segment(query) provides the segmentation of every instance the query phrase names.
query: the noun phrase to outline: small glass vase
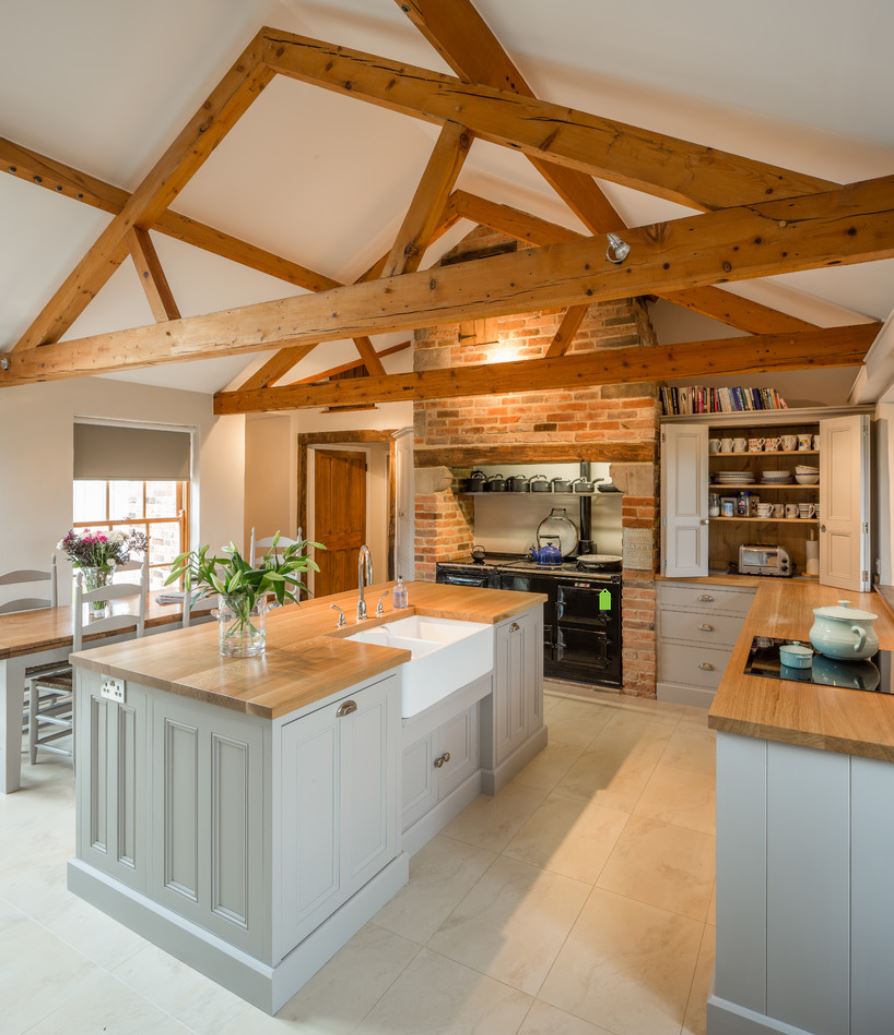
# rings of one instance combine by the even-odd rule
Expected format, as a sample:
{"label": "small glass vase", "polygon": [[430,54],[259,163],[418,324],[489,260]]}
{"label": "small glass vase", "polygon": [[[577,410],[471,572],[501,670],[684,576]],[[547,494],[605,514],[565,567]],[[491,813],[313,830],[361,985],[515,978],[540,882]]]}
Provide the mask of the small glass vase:
{"label": "small glass vase", "polygon": [[[106,565],[104,566],[83,566],[79,569],[83,576],[82,585],[85,593],[111,585],[114,573],[114,565]],[[89,619],[94,620],[107,617],[111,614],[110,602],[102,600],[95,600],[87,604]]]}
{"label": "small glass vase", "polygon": [[218,609],[212,612],[218,623],[219,653],[225,657],[253,657],[263,655],[266,649],[266,604],[263,600],[253,607],[249,608],[245,600],[218,596]]}

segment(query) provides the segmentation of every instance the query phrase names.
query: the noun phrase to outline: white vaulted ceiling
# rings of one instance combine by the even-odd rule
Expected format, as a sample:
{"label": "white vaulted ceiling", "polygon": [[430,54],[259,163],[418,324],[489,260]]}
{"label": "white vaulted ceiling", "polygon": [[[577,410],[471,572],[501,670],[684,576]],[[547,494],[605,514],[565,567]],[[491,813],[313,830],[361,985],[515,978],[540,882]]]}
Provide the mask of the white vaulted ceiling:
{"label": "white vaulted ceiling", "polygon": [[[608,4],[582,0],[478,0],[479,9],[538,95],[546,99],[834,180],[847,181],[894,173],[894,124],[889,113],[894,77],[889,51],[894,32],[894,5],[862,0],[843,6],[830,0],[754,0],[746,6],[694,0]],[[0,135],[132,191],[262,23],[443,71],[450,71],[392,0],[153,0],[4,0],[0,7]],[[388,248],[437,135],[432,125],[281,77],[274,80],[182,192],[175,209],[339,279],[351,280]],[[111,217],[6,175],[0,183],[0,349],[13,343]],[[800,273],[730,288],[823,325],[850,322],[854,313],[883,320],[894,306],[894,260]],[[183,316],[294,294],[300,289],[162,236],[153,236]],[[523,156],[476,140],[458,186],[580,229],[579,225]],[[149,323],[151,315],[128,260],[72,328],[69,337]],[[211,392],[220,389],[258,357],[242,357],[133,371],[118,377]],[[639,224],[684,214],[685,208],[607,183],[606,192],[629,224]],[[320,347],[299,371],[303,375],[353,356],[351,344],[332,342]],[[677,341],[693,327],[664,304],[653,311],[660,336]],[[446,249],[470,227],[460,225],[438,245]],[[389,370],[407,363],[407,352],[386,359]],[[701,321],[707,335],[724,333],[711,321]],[[401,339],[394,334],[377,339],[379,347]]]}

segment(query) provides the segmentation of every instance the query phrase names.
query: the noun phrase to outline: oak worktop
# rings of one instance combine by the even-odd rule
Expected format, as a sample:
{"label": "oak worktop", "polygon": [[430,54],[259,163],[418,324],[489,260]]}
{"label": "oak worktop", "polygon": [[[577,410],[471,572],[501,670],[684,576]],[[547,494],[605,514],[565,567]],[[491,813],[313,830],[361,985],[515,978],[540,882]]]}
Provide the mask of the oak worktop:
{"label": "oak worktop", "polygon": [[894,619],[878,595],[847,591],[814,583],[785,580],[763,580],[759,585],[709,712],[708,725],[716,730],[807,747],[894,762],[894,696],[749,675],[743,672],[754,635],[807,640],[813,617],[813,608],[848,599],[854,607],[879,614],[875,626],[882,649],[894,650]]}
{"label": "oak worktop", "polygon": [[[345,640],[358,629],[354,616],[358,591],[354,590],[274,610],[267,615],[267,654],[257,658],[227,658],[219,656],[217,624],[200,625],[164,634],[107,645],[72,655],[74,664],[149,686],[271,719],[300,709],[411,660],[406,650]],[[412,614],[492,624],[496,624],[546,601],[546,595],[423,583],[409,583],[410,608],[394,613],[389,592],[383,618],[365,622],[363,628]],[[391,582],[368,587],[366,595],[371,614],[380,595],[391,588]],[[343,608],[349,624],[337,631],[332,602]]]}

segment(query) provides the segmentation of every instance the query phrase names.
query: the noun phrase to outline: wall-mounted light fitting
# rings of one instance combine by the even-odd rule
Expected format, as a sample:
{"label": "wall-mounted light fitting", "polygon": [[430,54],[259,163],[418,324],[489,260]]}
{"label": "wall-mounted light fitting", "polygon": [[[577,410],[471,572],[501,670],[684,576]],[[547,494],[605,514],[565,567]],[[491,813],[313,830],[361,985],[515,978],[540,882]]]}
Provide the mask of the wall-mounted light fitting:
{"label": "wall-mounted light fitting", "polygon": [[613,233],[608,233],[607,236],[609,244],[606,253],[606,258],[611,262],[617,264],[622,263],[630,253],[631,245],[617,235]]}

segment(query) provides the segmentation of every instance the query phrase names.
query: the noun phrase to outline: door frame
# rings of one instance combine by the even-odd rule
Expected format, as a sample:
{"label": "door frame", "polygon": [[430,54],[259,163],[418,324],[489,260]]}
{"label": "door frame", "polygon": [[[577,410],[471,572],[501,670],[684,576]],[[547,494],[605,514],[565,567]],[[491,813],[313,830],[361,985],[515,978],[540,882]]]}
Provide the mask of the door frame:
{"label": "door frame", "polygon": [[387,576],[389,580],[394,578],[395,518],[396,495],[395,430],[358,429],[350,431],[299,433],[297,437],[297,524],[306,534],[309,527],[308,516],[308,479],[311,472],[308,454],[309,448],[321,446],[361,446],[375,444],[388,444],[387,464],[388,468],[387,559]]}

